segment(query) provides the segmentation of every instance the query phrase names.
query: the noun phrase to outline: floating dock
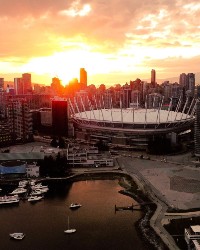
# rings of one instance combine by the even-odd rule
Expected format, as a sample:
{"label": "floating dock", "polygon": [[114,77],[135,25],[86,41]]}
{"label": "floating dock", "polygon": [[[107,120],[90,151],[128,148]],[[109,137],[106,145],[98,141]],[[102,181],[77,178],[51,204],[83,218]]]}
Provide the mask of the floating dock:
{"label": "floating dock", "polygon": [[115,204],[115,213],[117,211],[128,210],[132,210],[130,211],[137,210],[141,210],[140,204],[134,205],[133,204],[129,206],[124,206],[120,207],[122,206],[116,206]]}

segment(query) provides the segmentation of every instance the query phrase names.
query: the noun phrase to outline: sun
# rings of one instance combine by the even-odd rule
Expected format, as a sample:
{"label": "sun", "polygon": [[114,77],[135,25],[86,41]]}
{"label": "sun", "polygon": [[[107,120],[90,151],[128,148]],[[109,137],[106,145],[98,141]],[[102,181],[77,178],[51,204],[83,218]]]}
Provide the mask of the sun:
{"label": "sun", "polygon": [[93,75],[108,74],[111,72],[119,72],[124,70],[126,72],[128,68],[127,63],[133,68],[133,58],[125,56],[108,54],[106,53],[93,51],[93,49],[88,46],[81,46],[85,49],[77,48],[79,49],[73,49],[61,52],[57,52],[49,56],[45,57],[39,57],[31,59],[27,64],[22,67],[21,72],[33,72],[38,75],[47,74],[51,77],[57,77],[61,80],[63,85],[67,85],[72,79],[77,78],[79,82],[79,76],[80,68],[85,68],[88,73],[88,78]]}

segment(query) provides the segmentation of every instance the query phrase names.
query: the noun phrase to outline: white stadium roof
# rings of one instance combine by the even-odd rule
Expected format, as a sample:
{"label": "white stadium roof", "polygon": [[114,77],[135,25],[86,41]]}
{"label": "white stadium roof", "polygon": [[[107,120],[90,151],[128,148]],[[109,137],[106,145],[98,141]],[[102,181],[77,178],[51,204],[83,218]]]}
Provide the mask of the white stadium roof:
{"label": "white stadium roof", "polygon": [[122,122],[128,124],[154,124],[183,122],[189,120],[193,119],[194,117],[188,114],[177,112],[164,110],[152,109],[134,109],[136,110],[130,109],[101,109],[99,110],[92,110],[78,113],[74,114],[74,118],[76,119],[100,122],[107,122],[120,123]]}

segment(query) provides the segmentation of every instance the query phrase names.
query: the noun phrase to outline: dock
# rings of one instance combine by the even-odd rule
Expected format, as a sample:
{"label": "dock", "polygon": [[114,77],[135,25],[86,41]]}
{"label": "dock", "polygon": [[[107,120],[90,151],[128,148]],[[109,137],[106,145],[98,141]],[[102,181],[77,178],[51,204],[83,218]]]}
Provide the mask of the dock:
{"label": "dock", "polygon": [[118,211],[129,210],[133,211],[134,210],[141,210],[140,204],[134,205],[133,204],[129,206],[116,206],[115,204],[115,212]]}

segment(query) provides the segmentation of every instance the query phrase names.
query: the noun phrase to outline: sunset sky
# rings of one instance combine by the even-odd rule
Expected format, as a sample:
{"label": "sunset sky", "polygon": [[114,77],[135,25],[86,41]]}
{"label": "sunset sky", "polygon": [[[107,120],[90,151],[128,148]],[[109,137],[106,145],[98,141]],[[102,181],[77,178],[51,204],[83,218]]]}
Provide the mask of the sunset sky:
{"label": "sunset sky", "polygon": [[74,1],[66,0],[0,0],[0,31],[1,35],[0,62],[0,77],[4,77],[8,81],[26,72],[32,73],[32,81],[49,85],[52,77],[57,76],[61,79],[64,85],[73,77],[79,78],[79,68],[84,67],[88,73],[88,84],[98,84],[103,83],[108,84],[123,83],[137,78],[144,79],[150,78],[151,69],[156,69],[157,77],[161,79],[178,76],[181,72],[200,72],[200,4],[199,0],[118,0],[78,0]]}

